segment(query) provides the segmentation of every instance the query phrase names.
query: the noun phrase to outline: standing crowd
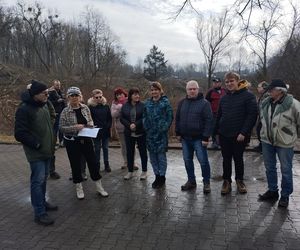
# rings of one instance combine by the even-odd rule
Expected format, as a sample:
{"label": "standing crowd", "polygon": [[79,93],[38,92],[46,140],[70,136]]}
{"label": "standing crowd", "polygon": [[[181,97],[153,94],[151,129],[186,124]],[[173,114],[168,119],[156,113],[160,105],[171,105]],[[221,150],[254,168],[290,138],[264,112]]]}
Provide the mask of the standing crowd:
{"label": "standing crowd", "polygon": [[[138,169],[135,163],[136,148],[140,155],[142,172],[139,178],[143,182],[147,177],[147,164],[149,156],[155,178],[151,188],[157,189],[164,186],[166,182],[168,139],[168,132],[174,118],[176,134],[182,145],[182,153],[188,181],[180,187],[183,192],[197,188],[194,161],[194,153],[201,168],[204,194],[211,193],[210,181],[211,171],[207,148],[211,136],[213,148],[220,148],[223,159],[223,182],[220,193],[225,196],[232,191],[232,161],[235,168],[235,181],[238,192],[242,194],[248,193],[244,180],[244,165],[243,154],[249,142],[253,128],[256,124],[259,143],[257,150],[262,153],[265,166],[268,186],[267,192],[259,195],[260,201],[275,201],[281,197],[277,206],[287,208],[289,203],[289,197],[293,191],[293,175],[292,170],[293,148],[300,131],[300,103],[288,93],[288,87],[281,79],[273,79],[270,84],[263,82],[258,85],[259,99],[249,90],[250,84],[236,73],[230,72],[224,76],[225,88],[222,87],[222,82],[220,78],[213,79],[213,87],[207,91],[206,96],[196,80],[186,82],[186,97],[178,102],[176,113],[174,117],[172,107],[159,82],[150,82],[150,98],[142,103],[139,88],[131,88],[128,92],[121,88],[114,89],[114,99],[110,108],[100,89],[94,89],[85,105],[81,90],[77,87],[69,87],[65,97],[62,93],[60,82],[55,79],[51,88],[33,79],[21,97],[22,102],[17,110],[15,120],[15,138],[23,144],[24,150],[31,169],[31,201],[34,211],[34,219],[36,223],[44,225],[54,224],[54,220],[46,213],[59,208],[46,200],[46,184],[49,173],[52,179],[60,178],[55,168],[55,143],[61,146],[65,146],[71,169],[71,179],[75,185],[77,199],[84,199],[85,164],[89,168],[90,177],[95,184],[96,191],[103,197],[109,196],[102,184],[100,170],[101,150],[103,156],[104,170],[108,173],[112,171],[109,161],[109,142],[112,126],[116,129],[121,148],[123,162],[121,169],[127,169],[124,180],[132,179],[134,171]],[[281,191],[279,197],[276,156],[279,160],[281,173]],[[97,131],[96,135],[84,135],[84,130]]]}

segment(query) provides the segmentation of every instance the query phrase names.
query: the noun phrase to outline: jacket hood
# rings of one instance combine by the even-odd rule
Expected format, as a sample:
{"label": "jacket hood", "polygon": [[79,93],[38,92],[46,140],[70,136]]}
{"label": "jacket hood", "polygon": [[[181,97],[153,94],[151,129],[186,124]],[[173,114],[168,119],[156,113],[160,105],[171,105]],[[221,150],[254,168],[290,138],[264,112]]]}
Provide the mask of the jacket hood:
{"label": "jacket hood", "polygon": [[30,94],[28,90],[24,91],[21,95],[21,101],[28,104],[35,106],[37,106],[41,107],[45,105],[47,103],[45,102],[46,103],[42,102],[38,102],[33,99],[33,98]]}
{"label": "jacket hood", "polygon": [[246,80],[241,80],[240,79],[239,84],[238,90],[244,89],[244,88],[248,89],[249,85],[250,85],[248,81]]}
{"label": "jacket hood", "polygon": [[[87,102],[88,106],[90,106],[94,107],[98,105],[98,104],[92,97],[90,98],[89,98]],[[103,96],[102,95],[101,102],[100,104],[105,105],[107,104],[107,101],[105,97]]]}

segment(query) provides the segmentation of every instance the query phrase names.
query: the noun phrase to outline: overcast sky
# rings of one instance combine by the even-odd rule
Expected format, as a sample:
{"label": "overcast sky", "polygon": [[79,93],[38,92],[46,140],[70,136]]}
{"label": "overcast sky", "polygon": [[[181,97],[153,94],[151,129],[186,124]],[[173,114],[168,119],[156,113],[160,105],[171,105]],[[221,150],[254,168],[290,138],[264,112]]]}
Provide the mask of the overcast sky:
{"label": "overcast sky", "polygon": [[[39,1],[45,7],[52,10],[56,9],[62,18],[67,21],[72,21],[78,19],[79,15],[85,10],[87,6],[92,7],[95,11],[99,11],[103,15],[114,34],[118,36],[122,46],[127,52],[127,61],[132,65],[136,64],[138,58],[144,59],[149,52],[150,48],[155,44],[165,54],[165,58],[172,64],[199,63],[203,62],[203,58],[198,43],[195,32],[195,27],[196,21],[195,14],[182,16],[175,21],[170,20],[171,13],[177,8],[170,6],[167,0],[41,0]],[[224,8],[224,4],[235,2],[232,0],[202,0],[197,2],[196,8],[207,14],[211,11],[220,11]],[[5,6],[15,5],[17,0],[0,0]],[[182,0],[168,0],[174,5],[182,2]],[[25,3],[35,2],[36,1],[26,0]]]}

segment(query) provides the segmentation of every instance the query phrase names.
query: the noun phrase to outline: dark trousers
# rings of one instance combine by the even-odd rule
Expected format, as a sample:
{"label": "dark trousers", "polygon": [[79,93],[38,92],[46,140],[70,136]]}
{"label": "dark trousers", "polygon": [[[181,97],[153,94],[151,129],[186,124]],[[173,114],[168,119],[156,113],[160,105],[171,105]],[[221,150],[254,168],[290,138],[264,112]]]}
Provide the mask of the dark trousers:
{"label": "dark trousers", "polygon": [[102,178],[99,172],[99,168],[97,166],[95,154],[92,139],[88,138],[86,139],[65,140],[65,144],[72,171],[73,182],[75,183],[79,183],[83,181],[82,174],[82,157],[83,155],[85,159],[90,173],[91,178],[94,182]]}
{"label": "dark trousers", "polygon": [[140,156],[141,159],[142,171],[147,171],[147,156],[146,141],[146,137],[145,135],[138,137],[133,137],[129,135],[126,134],[125,137],[126,146],[128,170],[129,172],[133,172],[134,161],[135,147],[136,143],[137,143]]}
{"label": "dark trousers", "polygon": [[243,180],[244,173],[244,169],[243,154],[245,150],[247,139],[243,142],[237,142],[237,137],[225,137],[221,135],[220,136],[220,143],[223,160],[223,179],[231,182],[232,168],[232,159],[234,160],[235,168],[235,179],[242,180]]}
{"label": "dark trousers", "polygon": [[56,113],[55,121],[54,124],[53,129],[54,131],[55,141],[57,141],[57,136],[58,134],[59,142],[60,144],[63,140],[63,134],[59,131],[59,127],[60,113]]}
{"label": "dark trousers", "polygon": [[257,137],[260,143],[261,143],[261,139],[260,132],[262,128],[262,124],[263,123],[259,122],[256,127],[256,131]]}

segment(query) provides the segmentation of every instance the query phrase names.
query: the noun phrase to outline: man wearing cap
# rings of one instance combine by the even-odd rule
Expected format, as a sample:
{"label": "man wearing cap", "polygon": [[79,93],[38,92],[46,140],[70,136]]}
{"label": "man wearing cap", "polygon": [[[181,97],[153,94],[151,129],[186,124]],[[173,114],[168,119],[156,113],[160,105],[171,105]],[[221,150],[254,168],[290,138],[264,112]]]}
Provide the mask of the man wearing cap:
{"label": "man wearing cap", "polygon": [[286,208],[289,203],[289,197],[293,190],[293,182],[292,163],[294,152],[293,148],[300,131],[300,103],[289,94],[287,94],[288,87],[281,79],[273,79],[268,89],[270,96],[263,100],[260,109],[260,118],[262,123],[261,136],[263,157],[266,170],[266,174],[268,183],[268,190],[263,194],[258,196],[260,201],[275,201],[279,198],[278,187],[276,161],[276,155],[278,156],[282,176],[281,185],[281,196],[278,205],[280,207]]}
{"label": "man wearing cap", "polygon": [[46,201],[45,195],[46,193],[46,183],[49,171],[49,167],[54,151],[54,144],[53,127],[55,116],[55,112],[53,106],[48,100],[48,91],[46,85],[37,81],[32,80],[27,89],[21,96],[22,102],[16,111],[15,120],[15,136],[16,140],[22,143],[26,156],[31,168],[31,202],[34,209],[35,218],[35,222],[46,226],[54,223],[54,220],[48,216],[47,211],[57,210],[57,206],[52,205]]}
{"label": "man wearing cap", "polygon": [[[211,107],[213,115],[213,127],[215,127],[215,126],[219,104],[221,97],[225,95],[226,93],[225,89],[223,88],[222,87],[222,82],[220,78],[214,78],[212,81],[212,88],[208,90],[208,91],[205,98],[210,102]],[[218,141],[217,143],[216,137],[216,133],[213,132],[212,137],[212,147],[215,149],[219,148]]]}

